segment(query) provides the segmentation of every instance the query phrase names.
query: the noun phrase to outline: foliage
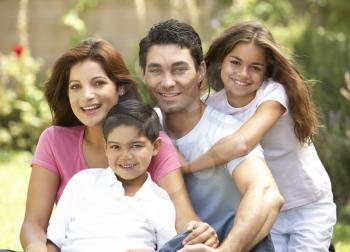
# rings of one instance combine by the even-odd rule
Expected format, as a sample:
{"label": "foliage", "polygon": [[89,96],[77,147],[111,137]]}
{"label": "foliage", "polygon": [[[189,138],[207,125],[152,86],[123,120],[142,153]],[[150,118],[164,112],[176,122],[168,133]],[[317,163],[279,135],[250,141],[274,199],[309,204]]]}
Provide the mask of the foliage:
{"label": "foliage", "polygon": [[88,32],[88,31],[84,22],[80,17],[80,16],[83,12],[88,10],[93,9],[98,5],[100,0],[76,0],[72,5],[66,12],[61,19],[62,23],[69,27],[71,27],[74,31],[74,33],[71,38],[71,44],[74,45],[81,41],[81,40],[87,36]]}
{"label": "foliage", "polygon": [[7,55],[0,55],[0,68],[2,72],[0,82],[0,100],[2,105],[0,108],[0,143],[3,148],[24,149],[30,150],[37,139],[43,127],[47,125],[49,121],[50,113],[43,96],[43,92],[36,83],[37,79],[37,75],[41,66],[41,60],[31,57],[29,50],[18,45],[15,51]]}

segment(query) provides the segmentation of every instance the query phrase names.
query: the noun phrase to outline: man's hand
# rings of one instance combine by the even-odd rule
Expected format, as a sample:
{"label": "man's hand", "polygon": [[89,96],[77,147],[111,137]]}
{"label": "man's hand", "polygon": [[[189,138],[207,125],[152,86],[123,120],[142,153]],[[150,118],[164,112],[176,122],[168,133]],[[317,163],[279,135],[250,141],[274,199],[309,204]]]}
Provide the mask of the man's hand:
{"label": "man's hand", "polygon": [[195,245],[187,245],[183,248],[177,251],[178,252],[217,252],[220,250],[212,248],[207,246],[203,244],[197,244]]}
{"label": "man's hand", "polygon": [[213,248],[217,248],[219,246],[219,242],[218,237],[214,229],[208,224],[203,222],[195,221],[190,221],[188,225],[187,230],[192,230],[192,232],[184,239],[183,243],[184,245],[203,244]]}

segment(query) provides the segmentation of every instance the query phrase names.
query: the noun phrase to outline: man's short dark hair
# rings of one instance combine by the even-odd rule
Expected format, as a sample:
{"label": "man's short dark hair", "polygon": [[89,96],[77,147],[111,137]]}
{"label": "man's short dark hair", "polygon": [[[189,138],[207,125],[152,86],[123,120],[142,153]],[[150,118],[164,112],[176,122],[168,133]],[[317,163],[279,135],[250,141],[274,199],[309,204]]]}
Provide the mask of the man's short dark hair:
{"label": "man's short dark hair", "polygon": [[197,70],[203,59],[203,53],[202,48],[201,41],[199,36],[192,26],[178,21],[173,19],[165,21],[161,22],[155,25],[151,28],[146,36],[140,41],[139,46],[139,64],[142,69],[145,70],[146,64],[147,53],[150,47],[154,45],[161,45],[174,44],[179,46],[182,48],[188,48],[193,59]]}
{"label": "man's short dark hair", "polygon": [[152,107],[145,103],[137,100],[128,100],[119,103],[112,107],[108,113],[103,125],[103,132],[105,140],[107,140],[108,136],[113,129],[122,125],[133,126],[137,128],[140,132],[142,134],[148,138],[152,143],[159,137],[159,133],[162,128],[157,114]]}

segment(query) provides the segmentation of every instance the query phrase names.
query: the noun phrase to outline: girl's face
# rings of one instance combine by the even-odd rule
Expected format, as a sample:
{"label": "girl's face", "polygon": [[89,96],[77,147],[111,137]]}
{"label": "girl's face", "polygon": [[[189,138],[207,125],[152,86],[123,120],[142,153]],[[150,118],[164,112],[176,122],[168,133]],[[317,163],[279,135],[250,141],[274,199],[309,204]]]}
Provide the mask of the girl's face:
{"label": "girl's face", "polygon": [[257,90],[261,85],[266,75],[267,63],[265,52],[262,48],[253,43],[239,42],[230,53],[226,55],[222,63],[221,70],[221,76],[227,95],[229,103],[235,107],[242,107],[250,103],[254,99]]}
{"label": "girl's face", "polygon": [[119,96],[116,86],[112,80],[108,78],[108,77],[98,62],[87,60],[73,66],[70,71],[68,90],[68,95],[71,107],[75,115],[85,126],[89,127],[101,125],[111,107],[117,104]]}

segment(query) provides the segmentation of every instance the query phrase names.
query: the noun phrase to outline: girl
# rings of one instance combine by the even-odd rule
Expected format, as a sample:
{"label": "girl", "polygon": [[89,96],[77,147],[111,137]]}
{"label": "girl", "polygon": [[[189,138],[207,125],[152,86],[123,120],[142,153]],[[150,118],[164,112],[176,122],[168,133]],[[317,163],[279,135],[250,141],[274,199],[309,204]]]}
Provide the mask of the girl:
{"label": "girl", "polygon": [[[128,70],[121,56],[110,44],[105,41],[91,38],[82,42],[62,55],[57,61],[48,80],[45,85],[45,95],[53,114],[53,125],[45,130],[40,137],[32,163],[32,168],[28,191],[25,215],[21,231],[21,242],[25,251],[46,251],[46,231],[54,203],[58,201],[67,182],[74,174],[84,169],[92,167],[108,167],[107,157],[104,152],[104,142],[102,128],[102,123],[111,107],[121,101],[129,99],[140,99],[136,84]],[[216,234],[208,224],[201,223],[192,208],[182,179],[176,152],[170,140],[165,134],[161,132],[162,143],[158,155],[153,158],[149,167],[149,171],[153,179],[168,192],[176,208],[176,228],[180,230],[185,229],[190,220],[197,220],[188,227],[196,226],[196,230],[190,234],[190,243],[204,242],[212,246],[217,246]]]}
{"label": "girl", "polygon": [[273,38],[270,32],[260,24],[256,22],[243,22],[232,26],[223,32],[211,45],[206,56],[207,78],[209,86],[217,92],[209,96],[206,103],[225,113],[230,114],[240,119],[244,123],[237,132],[222,139],[206,153],[190,164],[183,167],[185,172],[203,169],[226,162],[243,155],[260,142],[264,150],[265,158],[285,199],[285,204],[271,232],[276,251],[328,251],[332,234],[332,228],[336,221],[336,209],[333,199],[330,180],[317,154],[312,141],[318,127],[317,114],[306,81]]}

